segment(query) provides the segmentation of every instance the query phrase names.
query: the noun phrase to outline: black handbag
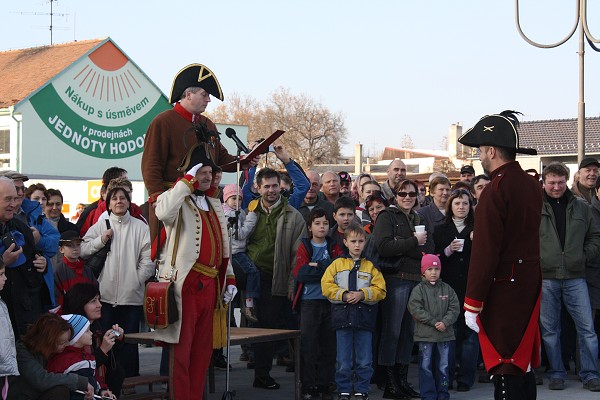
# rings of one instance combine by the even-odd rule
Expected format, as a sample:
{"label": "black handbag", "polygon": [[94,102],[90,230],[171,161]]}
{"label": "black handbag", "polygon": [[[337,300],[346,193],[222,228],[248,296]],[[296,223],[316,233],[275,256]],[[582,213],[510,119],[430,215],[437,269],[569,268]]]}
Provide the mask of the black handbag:
{"label": "black handbag", "polygon": [[[98,279],[99,275],[100,275],[105,264],[108,253],[110,252],[112,239],[109,239],[102,249],[92,255],[87,259],[86,264],[91,270],[94,276]],[[107,219],[105,220],[107,229],[111,229],[109,220]]]}

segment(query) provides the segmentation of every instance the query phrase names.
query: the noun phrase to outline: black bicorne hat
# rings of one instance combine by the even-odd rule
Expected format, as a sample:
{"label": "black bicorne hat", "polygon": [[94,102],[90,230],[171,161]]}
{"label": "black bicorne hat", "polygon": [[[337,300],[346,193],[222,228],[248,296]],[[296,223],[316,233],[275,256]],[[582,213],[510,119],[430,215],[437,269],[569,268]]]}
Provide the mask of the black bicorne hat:
{"label": "black bicorne hat", "polygon": [[223,101],[224,97],[221,88],[217,79],[213,72],[205,66],[201,64],[190,64],[178,72],[174,79],[172,86],[169,102],[172,104],[177,102],[180,100],[183,93],[188,87],[199,87],[205,90],[211,95],[220,100]]}
{"label": "black bicorne hat", "polygon": [[189,170],[192,167],[200,163],[204,166],[210,166],[214,168],[217,166],[212,159],[207,143],[198,143],[192,146],[182,161],[177,169],[178,171],[185,172]]}
{"label": "black bicorne hat", "polygon": [[517,130],[518,122],[514,111],[503,111],[502,113],[494,115],[486,115],[473,127],[463,134],[457,141],[466,146],[472,147],[489,146],[501,147],[514,150],[518,153],[533,155],[537,155],[537,150],[528,148],[519,148],[519,138]]}

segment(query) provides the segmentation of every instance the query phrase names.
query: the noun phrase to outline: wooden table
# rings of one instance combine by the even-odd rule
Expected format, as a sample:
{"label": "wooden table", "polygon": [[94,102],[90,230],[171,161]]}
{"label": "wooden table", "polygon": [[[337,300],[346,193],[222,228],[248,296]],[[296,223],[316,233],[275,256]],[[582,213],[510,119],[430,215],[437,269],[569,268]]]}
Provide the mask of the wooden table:
{"label": "wooden table", "polygon": [[[295,400],[301,400],[300,369],[300,330],[294,330],[269,329],[255,328],[243,328],[231,327],[231,346],[237,345],[259,343],[280,341],[281,340],[293,340],[295,371]],[[126,334],[124,340],[129,343],[146,344],[153,345],[157,343],[154,332],[143,332],[141,333],[132,333]],[[212,385],[214,388],[214,375],[212,378]]]}

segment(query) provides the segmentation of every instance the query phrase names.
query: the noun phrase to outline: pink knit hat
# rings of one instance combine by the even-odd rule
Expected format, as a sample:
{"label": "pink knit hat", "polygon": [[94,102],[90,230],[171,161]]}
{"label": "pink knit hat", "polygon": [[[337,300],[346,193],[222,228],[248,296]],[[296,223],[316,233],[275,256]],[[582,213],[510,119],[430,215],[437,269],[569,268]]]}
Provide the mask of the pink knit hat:
{"label": "pink knit hat", "polygon": [[[225,203],[229,197],[230,199],[230,197],[238,194],[238,186],[235,184],[228,184],[224,186],[223,193],[223,200]],[[242,191],[243,190],[239,189],[239,193],[240,199],[244,196],[242,196]]]}
{"label": "pink knit hat", "polygon": [[424,254],[423,252],[423,256],[421,262],[421,274],[422,274],[429,268],[433,266],[437,267],[441,270],[441,264],[440,260],[438,256],[433,254]]}

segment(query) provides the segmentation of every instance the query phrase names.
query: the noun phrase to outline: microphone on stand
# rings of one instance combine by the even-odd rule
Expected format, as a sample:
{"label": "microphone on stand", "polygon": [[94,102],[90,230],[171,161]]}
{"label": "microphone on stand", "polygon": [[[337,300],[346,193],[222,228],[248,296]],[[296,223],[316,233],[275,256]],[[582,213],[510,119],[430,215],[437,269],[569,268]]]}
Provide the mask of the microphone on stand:
{"label": "microphone on stand", "polygon": [[234,141],[237,146],[239,151],[242,151],[249,155],[250,151],[244,143],[238,138],[234,129],[229,127],[230,128],[227,128],[225,133],[227,137],[228,137]]}

